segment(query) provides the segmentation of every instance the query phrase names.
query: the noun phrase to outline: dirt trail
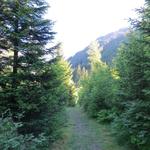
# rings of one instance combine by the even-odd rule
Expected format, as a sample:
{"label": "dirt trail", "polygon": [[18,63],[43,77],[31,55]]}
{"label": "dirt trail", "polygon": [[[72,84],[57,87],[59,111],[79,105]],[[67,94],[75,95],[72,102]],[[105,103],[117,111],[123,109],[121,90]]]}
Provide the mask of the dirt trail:
{"label": "dirt trail", "polygon": [[126,148],[123,146],[118,145],[115,139],[112,135],[110,131],[110,128],[106,126],[98,124],[96,121],[89,118],[87,116],[85,113],[83,113],[79,107],[75,107],[71,108],[67,108],[66,110],[67,114],[67,126],[64,131],[64,136],[63,140],[58,142],[54,147],[53,150],[128,150],[130,149]]}
{"label": "dirt trail", "polygon": [[100,142],[98,134],[94,128],[93,129],[93,124],[91,124],[91,123],[85,114],[81,112],[82,111],[78,108],[68,108],[68,119],[69,123],[72,127],[72,134],[70,139],[69,140],[67,145],[69,150],[101,150]]}

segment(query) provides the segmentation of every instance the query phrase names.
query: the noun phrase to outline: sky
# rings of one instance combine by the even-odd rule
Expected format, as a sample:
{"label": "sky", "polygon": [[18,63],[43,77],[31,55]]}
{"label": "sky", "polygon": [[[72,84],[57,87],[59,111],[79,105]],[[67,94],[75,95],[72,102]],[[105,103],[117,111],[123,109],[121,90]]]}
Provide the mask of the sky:
{"label": "sky", "polygon": [[143,6],[144,2],[144,0],[46,0],[49,2],[50,8],[47,13],[46,16],[47,18],[52,20],[56,22],[55,23],[53,30],[57,32],[56,38],[56,42],[62,42],[63,47],[64,55],[67,58],[75,54],[76,52],[81,50],[87,46],[94,40],[101,36],[106,34],[117,30],[121,28],[127,27],[129,26],[128,19],[128,18],[132,18],[136,17],[136,13],[135,13],[134,9]]}

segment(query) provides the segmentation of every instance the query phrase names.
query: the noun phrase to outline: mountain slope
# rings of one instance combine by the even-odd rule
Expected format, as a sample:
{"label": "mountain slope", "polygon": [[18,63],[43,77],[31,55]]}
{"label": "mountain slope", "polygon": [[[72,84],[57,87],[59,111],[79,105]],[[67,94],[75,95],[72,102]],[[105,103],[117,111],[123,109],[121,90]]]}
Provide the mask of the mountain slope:
{"label": "mountain slope", "polygon": [[[126,34],[127,34],[129,30],[126,28],[122,29],[121,29],[115,32],[110,33],[104,36],[97,38],[97,40],[103,48],[102,55],[102,60],[108,64],[112,64],[111,63],[113,59],[116,55],[118,47],[119,47],[122,42],[126,41],[127,37],[126,39]],[[88,45],[86,48],[81,51],[78,52],[73,56],[68,59],[71,64],[73,68],[75,68],[79,65],[86,67],[88,63],[87,57]]]}

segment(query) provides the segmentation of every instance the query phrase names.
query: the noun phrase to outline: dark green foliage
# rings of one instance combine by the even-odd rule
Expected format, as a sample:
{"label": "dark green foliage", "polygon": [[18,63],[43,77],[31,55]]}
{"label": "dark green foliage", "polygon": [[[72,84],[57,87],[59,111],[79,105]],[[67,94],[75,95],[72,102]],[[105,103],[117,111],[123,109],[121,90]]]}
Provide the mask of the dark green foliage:
{"label": "dark green foliage", "polygon": [[[4,63],[1,69],[1,78],[0,82],[1,88],[0,93],[1,105],[1,113],[9,108],[12,112],[13,116],[20,112],[20,113],[24,112],[24,117],[23,115],[22,121],[24,125],[20,132],[25,133],[31,133],[38,134],[42,132],[42,128],[43,126],[40,121],[42,119],[44,112],[48,109],[47,106],[46,101],[43,97],[44,92],[46,97],[49,89],[44,86],[51,77],[49,72],[47,74],[44,59],[41,58],[46,54],[51,52],[51,49],[46,49],[45,45],[53,39],[54,34],[51,30],[52,22],[48,20],[43,19],[43,16],[48,6],[43,0],[33,1],[35,0],[25,1],[17,0],[5,1],[1,0],[0,10],[0,18],[1,22],[0,27],[0,32],[2,33],[0,39],[0,49],[2,53],[1,59]],[[17,120],[14,116],[13,120]],[[6,41],[5,45],[2,44]],[[9,70],[6,68],[10,68]]]}
{"label": "dark green foliage", "polygon": [[[65,105],[74,98],[73,95],[73,89],[69,88],[74,84],[71,85],[71,71],[65,63],[61,63],[64,59],[60,60],[56,50],[58,46],[47,48],[47,44],[52,42],[55,34],[52,30],[53,22],[49,20],[44,19],[44,15],[48,7],[47,3],[43,0],[1,0],[0,3],[0,62],[1,60],[0,69],[0,114],[9,109],[12,115],[12,124],[8,119],[8,124],[11,126],[21,122],[21,126],[15,127],[10,133],[15,136],[13,147],[18,138],[18,145],[24,143],[24,138],[28,135],[33,135],[35,141],[40,135],[44,135],[46,142],[54,141],[59,136],[59,129],[63,124],[61,120],[59,119],[62,114]],[[46,54],[53,59],[45,59]],[[22,114],[21,118],[15,117],[20,114]],[[2,132],[2,139],[4,138]],[[32,149],[30,146],[28,149]]]}
{"label": "dark green foliage", "polygon": [[3,150],[30,150],[28,149],[33,150],[41,149],[46,150],[48,149],[48,145],[46,137],[43,135],[42,134],[35,138],[34,136],[30,134],[26,135],[19,135],[17,131],[18,127],[22,126],[22,123],[20,122],[16,123],[13,121],[11,116],[4,117],[6,118],[0,118],[0,149]]}
{"label": "dark green foliage", "polygon": [[149,142],[150,136],[149,132],[150,130],[150,116],[149,118],[150,110],[150,105],[149,100],[150,98],[148,92],[150,89],[149,81],[149,77],[146,75],[149,70],[149,59],[147,56],[147,45],[145,45],[144,39],[141,33],[138,33],[138,34],[130,36],[128,44],[127,44],[122,47],[118,56],[117,65],[120,77],[119,84],[119,91],[121,94],[119,97],[122,108],[120,115],[122,126],[120,130],[125,130],[128,135],[128,142],[134,144],[137,148],[138,149],[147,150],[147,149],[150,145],[149,146],[150,140]]}
{"label": "dark green foliage", "polygon": [[132,20],[132,24],[136,31],[135,35],[131,35],[129,39],[129,43],[122,48],[119,53],[117,67],[119,71],[121,79],[119,85],[119,89],[122,94],[120,95],[121,103],[124,109],[123,109],[121,114],[119,118],[120,121],[115,123],[119,126],[119,130],[123,130],[126,132],[121,136],[123,137],[126,133],[129,137],[126,141],[132,144],[136,149],[143,150],[148,150],[150,146],[150,100],[150,69],[149,71],[150,65],[150,45],[149,41],[150,37],[150,33],[149,31],[150,27],[149,23],[150,5],[149,1],[146,0],[145,7],[138,10],[139,16],[138,20]]}
{"label": "dark green foliage", "polygon": [[119,138],[119,142],[130,144],[133,149],[140,150],[148,150],[150,141],[150,105],[149,99],[150,100],[149,93],[150,89],[149,80],[149,69],[150,67],[149,50],[148,46],[145,42],[145,37],[139,32],[135,33],[130,34],[128,42],[121,47],[118,54],[116,61],[116,70],[111,70],[105,65],[99,64],[96,68],[92,70],[88,77],[81,81],[80,99],[80,103],[83,107],[86,112],[92,117],[96,117],[99,123],[111,123],[114,130],[115,135]]}
{"label": "dark green foliage", "polygon": [[98,122],[103,123],[109,123],[113,121],[116,115],[114,110],[112,109],[113,110],[109,109],[102,109],[99,113],[98,111],[97,118]]}
{"label": "dark green foliage", "polygon": [[150,16],[150,1],[146,0],[145,7],[138,10],[140,17],[136,20],[132,20],[132,24],[135,30],[128,35],[128,39],[119,49],[115,63],[115,68],[111,71],[106,67],[98,67],[83,81],[81,85],[80,96],[81,104],[87,112],[91,117],[97,117],[97,120],[102,123],[111,123],[114,130],[115,135],[119,140],[122,144],[126,144],[130,145],[132,149],[141,150],[149,150],[150,146],[150,68],[150,31],[150,26],[149,22]]}

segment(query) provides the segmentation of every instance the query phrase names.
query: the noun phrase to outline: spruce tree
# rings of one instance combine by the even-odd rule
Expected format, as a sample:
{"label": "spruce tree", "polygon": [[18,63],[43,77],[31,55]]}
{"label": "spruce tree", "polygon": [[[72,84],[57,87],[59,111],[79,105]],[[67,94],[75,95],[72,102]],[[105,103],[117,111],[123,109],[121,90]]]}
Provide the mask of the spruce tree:
{"label": "spruce tree", "polygon": [[[132,24],[135,30],[134,33],[130,34],[128,42],[121,48],[118,57],[118,61],[117,66],[120,77],[119,82],[119,91],[120,107],[120,114],[118,124],[119,128],[124,131],[122,135],[129,143],[133,145],[139,150],[147,150],[150,146],[150,122],[149,118],[150,110],[150,70],[149,72],[150,64],[150,42],[149,44],[150,34],[149,30],[150,28],[149,24],[150,14],[149,16],[150,9],[150,5],[149,1],[146,1],[145,6],[137,11],[141,14],[137,20],[132,20]],[[128,139],[125,137],[129,137]]]}
{"label": "spruce tree", "polygon": [[98,41],[95,41],[90,44],[87,54],[88,52],[88,59],[91,70],[95,65],[95,68],[97,64],[102,63],[101,60],[101,55],[102,49],[99,44]]}
{"label": "spruce tree", "polygon": [[19,132],[26,133],[31,133],[38,134],[42,132],[42,124],[40,120],[42,117],[42,111],[47,111],[46,101],[43,96],[47,92],[46,88],[46,84],[48,80],[52,79],[51,75],[46,74],[46,61],[44,60],[44,56],[51,53],[53,49],[46,48],[46,44],[54,39],[54,33],[51,29],[53,25],[52,21],[44,19],[43,16],[48,8],[48,6],[45,0],[1,0],[0,3],[0,49],[1,53],[0,60],[2,62],[0,67],[0,100],[1,98],[0,107],[0,111],[1,113],[8,109],[9,109],[13,115],[13,119],[18,122],[18,118],[15,116],[19,113],[23,113],[21,120],[25,126]]}
{"label": "spruce tree", "polygon": [[64,59],[61,51],[63,50],[61,49],[57,49],[57,52],[56,63],[54,64],[58,71],[60,73],[58,77],[59,78],[61,82],[60,89],[61,92],[59,93],[62,93],[62,98],[63,98],[65,103],[67,103],[65,104],[69,106],[73,106],[75,105],[76,91],[75,85],[72,79],[72,72],[71,65]]}

